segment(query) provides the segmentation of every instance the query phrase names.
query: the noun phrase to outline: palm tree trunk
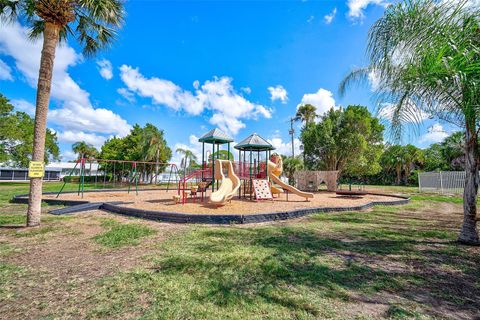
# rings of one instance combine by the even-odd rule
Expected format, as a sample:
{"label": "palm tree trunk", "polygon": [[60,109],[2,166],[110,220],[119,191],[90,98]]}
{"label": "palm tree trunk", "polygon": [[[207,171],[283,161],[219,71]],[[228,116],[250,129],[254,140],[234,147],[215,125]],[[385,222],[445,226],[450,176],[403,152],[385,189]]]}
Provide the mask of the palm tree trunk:
{"label": "palm tree trunk", "polygon": [[158,163],[159,161],[159,148],[157,148],[156,153],[156,157],[155,162],[156,160],[155,169],[155,183],[156,185],[158,181],[159,167]]}
{"label": "palm tree trunk", "polygon": [[459,242],[467,244],[472,244],[476,245],[480,244],[476,220],[477,202],[477,195],[479,183],[479,175],[478,168],[479,170],[478,158],[478,141],[476,133],[468,124],[466,129],[465,158],[466,179],[464,191],[464,219],[458,240]]}
{"label": "palm tree trunk", "polygon": [[401,179],[401,166],[398,166],[397,164],[396,169],[396,184],[399,185],[400,185]]}
{"label": "palm tree trunk", "polygon": [[[49,106],[53,70],[56,47],[59,40],[59,27],[51,23],[47,22],[45,26],[43,46],[41,57],[37,88],[36,107],[32,161],[44,161],[44,157],[46,130],[47,115]],[[42,187],[42,178],[31,178],[30,184],[29,200],[27,214],[27,226],[31,227],[40,225],[41,213]]]}

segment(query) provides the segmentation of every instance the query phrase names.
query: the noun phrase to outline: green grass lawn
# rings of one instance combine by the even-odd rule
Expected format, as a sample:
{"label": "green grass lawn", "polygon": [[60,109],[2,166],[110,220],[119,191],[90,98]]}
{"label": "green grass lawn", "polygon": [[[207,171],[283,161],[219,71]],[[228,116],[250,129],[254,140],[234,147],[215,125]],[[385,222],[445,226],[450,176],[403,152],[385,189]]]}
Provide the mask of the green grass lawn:
{"label": "green grass lawn", "polygon": [[[455,242],[462,219],[461,198],[419,194],[411,189],[412,203],[402,206],[377,207],[370,211],[318,214],[296,220],[256,225],[235,226],[177,225],[151,222],[99,212],[63,217],[44,216],[42,227],[34,229],[0,229],[0,313],[10,318],[21,318],[154,319],[473,319],[480,315],[480,249],[459,245]],[[0,225],[15,224],[24,218],[25,206],[8,204],[4,198],[26,187],[0,185]]]}

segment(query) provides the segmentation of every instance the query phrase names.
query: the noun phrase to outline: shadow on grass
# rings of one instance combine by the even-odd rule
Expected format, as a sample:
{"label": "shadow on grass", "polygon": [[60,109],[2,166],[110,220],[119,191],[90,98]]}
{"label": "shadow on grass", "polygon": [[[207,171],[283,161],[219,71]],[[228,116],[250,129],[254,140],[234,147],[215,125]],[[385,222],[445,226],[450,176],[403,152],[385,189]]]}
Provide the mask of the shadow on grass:
{"label": "shadow on grass", "polygon": [[[123,273],[104,281],[102,289],[95,293],[93,316],[111,316],[136,306],[136,295],[148,293],[150,299],[143,312],[148,316],[161,312],[164,318],[188,318],[194,315],[201,318],[248,318],[260,314],[270,318],[322,318],[348,314],[352,304],[367,303],[385,306],[379,311],[381,316],[390,317],[394,314],[416,315],[417,310],[434,317],[475,317],[480,309],[480,259],[478,252],[458,246],[453,240],[456,234],[445,228],[436,229],[435,224],[419,227],[422,221],[399,218],[387,210],[383,211],[318,215],[301,223],[250,227],[193,227],[192,231],[161,245],[161,253],[151,258],[152,269]],[[400,229],[396,221],[403,223]],[[432,221],[428,216],[424,221]]]}

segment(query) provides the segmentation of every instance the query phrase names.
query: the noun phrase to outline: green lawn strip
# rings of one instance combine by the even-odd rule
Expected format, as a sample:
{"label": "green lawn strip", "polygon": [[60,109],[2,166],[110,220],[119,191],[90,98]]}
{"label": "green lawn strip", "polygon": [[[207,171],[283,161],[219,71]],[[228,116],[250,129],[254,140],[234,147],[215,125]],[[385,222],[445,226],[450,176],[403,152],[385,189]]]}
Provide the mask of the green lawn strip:
{"label": "green lawn strip", "polygon": [[460,196],[453,196],[433,195],[425,195],[421,194],[423,195],[413,195],[411,196],[411,200],[418,201],[425,201],[442,202],[459,204],[463,203],[463,198]]}
{"label": "green lawn strip", "polygon": [[11,264],[0,262],[0,303],[7,301],[13,298],[14,294],[13,292],[15,279],[16,277],[20,276],[26,272],[24,268]]}
{"label": "green lawn strip", "polygon": [[285,319],[289,318],[310,319],[331,317],[340,314],[350,301],[351,293],[371,295],[383,290],[398,291],[411,280],[411,276],[384,272],[339,256],[331,255],[331,251],[341,251],[354,248],[359,249],[360,245],[354,246],[317,235],[313,229],[301,227],[275,227],[252,228],[211,228],[197,227],[185,235],[178,236],[161,245],[161,252],[152,257],[153,269],[139,269],[133,272],[122,273],[103,282],[99,291],[94,294],[95,305],[91,317],[110,317],[139,308],[139,297],[148,297],[148,301],[139,312],[144,312],[147,319],[160,315],[162,319],[196,318],[223,318],[227,319],[252,318],[260,314],[272,319]]}
{"label": "green lawn strip", "polygon": [[116,248],[124,246],[135,245],[139,244],[141,238],[152,235],[156,233],[156,231],[144,225],[139,224],[131,223],[124,224],[111,219],[102,219],[102,226],[107,230],[103,233],[99,234],[94,237],[94,241],[106,247],[112,248]]}

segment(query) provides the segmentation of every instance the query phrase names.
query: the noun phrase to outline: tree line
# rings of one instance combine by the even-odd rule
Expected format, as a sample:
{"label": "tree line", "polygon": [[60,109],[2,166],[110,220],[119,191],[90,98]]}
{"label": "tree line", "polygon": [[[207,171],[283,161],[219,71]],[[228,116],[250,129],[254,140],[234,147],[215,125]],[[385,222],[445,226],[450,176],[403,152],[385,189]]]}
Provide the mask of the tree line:
{"label": "tree line", "polygon": [[285,156],[286,171],[292,176],[295,171],[302,168],[307,170],[338,171],[341,181],[385,185],[418,185],[418,171],[454,171],[465,170],[464,151],[464,133],[456,132],[441,142],[433,144],[424,150],[410,144],[400,145],[385,143],[383,139],[385,128],[383,124],[368,111],[367,107],[356,105],[347,106],[346,108],[332,109],[321,116],[317,115],[315,106],[308,104],[299,107],[294,119],[303,123],[300,138],[303,148],[303,153],[295,160]]}

